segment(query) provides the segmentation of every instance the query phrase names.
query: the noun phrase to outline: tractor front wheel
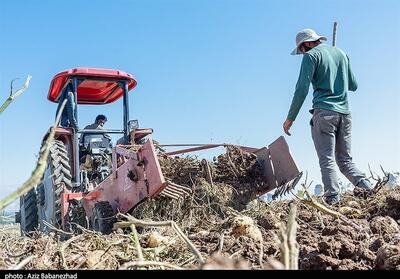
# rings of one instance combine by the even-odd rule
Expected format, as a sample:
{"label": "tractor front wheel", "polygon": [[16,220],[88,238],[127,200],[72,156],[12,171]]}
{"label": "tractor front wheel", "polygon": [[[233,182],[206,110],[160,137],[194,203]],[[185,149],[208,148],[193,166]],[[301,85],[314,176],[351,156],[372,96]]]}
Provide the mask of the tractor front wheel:
{"label": "tractor front wheel", "polygon": [[114,222],[115,222],[115,215],[113,210],[109,202],[105,201],[100,201],[95,204],[93,211],[92,219],[91,221],[93,230],[96,231],[100,232],[104,234],[110,234],[112,230]]}

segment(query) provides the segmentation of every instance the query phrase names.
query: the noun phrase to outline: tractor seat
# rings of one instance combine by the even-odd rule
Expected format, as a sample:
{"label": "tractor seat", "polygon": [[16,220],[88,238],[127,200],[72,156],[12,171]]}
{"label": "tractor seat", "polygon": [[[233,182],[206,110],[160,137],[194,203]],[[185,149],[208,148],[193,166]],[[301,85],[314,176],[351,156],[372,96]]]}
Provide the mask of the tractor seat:
{"label": "tractor seat", "polygon": [[94,149],[99,149],[103,150],[111,148],[112,144],[111,143],[111,139],[108,135],[102,134],[84,134],[83,136],[82,145],[83,149],[90,152]]}

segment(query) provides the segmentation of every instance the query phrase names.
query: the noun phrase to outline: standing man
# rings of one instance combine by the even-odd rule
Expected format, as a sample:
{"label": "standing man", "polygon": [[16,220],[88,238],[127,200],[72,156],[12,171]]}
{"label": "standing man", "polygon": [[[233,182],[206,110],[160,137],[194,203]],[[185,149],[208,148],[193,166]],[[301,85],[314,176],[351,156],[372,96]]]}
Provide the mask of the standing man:
{"label": "standing man", "polygon": [[360,172],[352,161],[351,152],[351,116],[347,97],[348,91],[357,91],[357,82],[351,70],[348,56],[343,51],[336,47],[332,47],[322,43],[327,37],[319,36],[313,29],[305,29],[296,34],[296,46],[291,55],[303,54],[300,72],[291,106],[286,120],[283,125],[284,132],[290,136],[289,131],[308,93],[311,82],[314,90],[313,97],[313,107],[310,111],[313,115],[311,121],[312,136],[319,160],[324,190],[325,201],[329,204],[334,204],[340,200],[338,179],[335,170],[335,159],[340,170],[353,185],[369,190],[372,186],[364,174]]}
{"label": "standing man", "polygon": [[58,112],[61,108],[61,106],[66,98],[67,102],[61,116],[60,125],[62,127],[71,127],[77,130],[79,129],[76,115],[77,115],[76,107],[75,98],[73,91],[72,85],[70,82],[65,88],[62,93],[58,102],[58,105],[56,113],[57,116]]}

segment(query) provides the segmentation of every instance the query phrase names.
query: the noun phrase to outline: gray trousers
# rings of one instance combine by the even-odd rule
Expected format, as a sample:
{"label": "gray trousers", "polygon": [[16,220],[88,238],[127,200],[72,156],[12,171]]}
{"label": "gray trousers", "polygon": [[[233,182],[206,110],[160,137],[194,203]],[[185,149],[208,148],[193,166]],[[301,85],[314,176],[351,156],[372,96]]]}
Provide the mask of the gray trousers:
{"label": "gray trousers", "polygon": [[340,190],[335,168],[335,158],[339,169],[350,182],[355,186],[366,179],[365,174],[358,170],[352,161],[351,152],[351,129],[352,119],[350,114],[343,114],[329,110],[315,109],[310,124],[311,124],[312,136],[319,160],[323,183],[326,197],[339,194]]}

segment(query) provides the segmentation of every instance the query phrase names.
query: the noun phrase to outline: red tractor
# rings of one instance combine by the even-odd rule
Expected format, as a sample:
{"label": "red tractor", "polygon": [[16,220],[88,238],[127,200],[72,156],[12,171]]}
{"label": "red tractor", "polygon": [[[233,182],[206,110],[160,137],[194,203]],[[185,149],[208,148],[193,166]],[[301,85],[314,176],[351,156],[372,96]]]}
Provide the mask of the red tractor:
{"label": "red tractor", "polygon": [[[71,93],[74,111],[66,114],[70,118],[68,124],[77,120],[77,109],[78,104],[94,105],[109,104],[123,97],[123,129],[78,129],[71,127],[56,127],[55,140],[51,146],[46,168],[41,183],[20,199],[20,210],[18,217],[23,234],[36,230],[47,232],[51,226],[65,230],[73,230],[74,223],[105,233],[110,233],[115,219],[116,212],[129,213],[141,202],[162,192],[167,197],[178,197],[190,192],[189,188],[178,185],[166,180],[162,173],[154,144],[150,136],[154,130],[139,128],[137,120],[129,120],[129,111],[128,92],[136,86],[137,82],[130,74],[117,70],[86,68],[76,68],[56,74],[52,81],[48,95],[49,100],[60,104],[67,93]],[[301,175],[290,153],[284,138],[281,137],[268,147],[258,148],[241,147],[245,150],[256,154],[262,166],[267,187],[264,192],[280,187],[296,184]],[[207,144],[167,153],[167,155],[175,155],[220,146],[215,144],[211,145]],[[109,134],[121,134],[121,138],[113,147]]]}

